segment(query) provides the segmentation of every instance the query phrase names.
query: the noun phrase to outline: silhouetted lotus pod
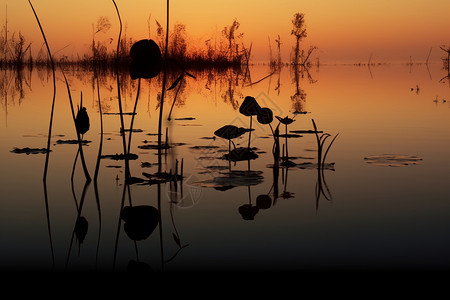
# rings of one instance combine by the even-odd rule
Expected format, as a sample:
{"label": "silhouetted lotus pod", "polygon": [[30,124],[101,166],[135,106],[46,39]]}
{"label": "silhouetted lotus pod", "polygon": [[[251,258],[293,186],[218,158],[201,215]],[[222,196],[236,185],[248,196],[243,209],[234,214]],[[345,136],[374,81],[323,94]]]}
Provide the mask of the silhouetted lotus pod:
{"label": "silhouetted lotus pod", "polygon": [[255,215],[259,212],[259,208],[250,204],[245,204],[239,207],[239,212],[244,220],[254,220]]}
{"label": "silhouetted lotus pod", "polygon": [[121,219],[125,222],[124,229],[126,233],[132,240],[136,241],[143,240],[149,237],[156,227],[159,222],[159,211],[152,206],[141,205],[143,206],[128,206],[124,207],[121,213]]}
{"label": "silhouetted lotus pod", "polygon": [[295,121],[294,119],[290,118],[287,116],[284,118],[282,118],[278,116],[275,117],[283,124],[288,125]]}
{"label": "silhouetted lotus pod", "polygon": [[256,199],[256,206],[260,209],[267,209],[271,207],[272,201],[271,197],[269,195],[263,194],[264,195],[259,195]]}
{"label": "silhouetted lotus pod", "polygon": [[246,96],[244,100],[239,109],[239,112],[244,115],[246,116],[250,116],[257,115],[261,108],[259,104],[257,102],[255,98],[250,96]]}
{"label": "silhouetted lotus pod", "polygon": [[76,130],[81,134],[84,134],[89,130],[90,126],[89,116],[88,115],[85,107],[82,107],[78,110],[77,115],[75,121]]}
{"label": "silhouetted lotus pod", "polygon": [[76,237],[80,243],[80,244],[83,243],[84,240],[88,230],[88,224],[87,219],[81,216],[77,218],[75,226],[75,233]]}
{"label": "silhouetted lotus pod", "polygon": [[262,124],[268,124],[272,122],[273,120],[273,114],[271,109],[265,107],[260,109],[257,115],[257,121]]}
{"label": "silhouetted lotus pod", "polygon": [[162,66],[162,57],[161,52],[159,47],[153,40],[149,39],[143,39],[133,44],[130,50],[131,61],[130,72],[131,79],[143,78],[147,79],[152,78],[158,75],[161,70]]}

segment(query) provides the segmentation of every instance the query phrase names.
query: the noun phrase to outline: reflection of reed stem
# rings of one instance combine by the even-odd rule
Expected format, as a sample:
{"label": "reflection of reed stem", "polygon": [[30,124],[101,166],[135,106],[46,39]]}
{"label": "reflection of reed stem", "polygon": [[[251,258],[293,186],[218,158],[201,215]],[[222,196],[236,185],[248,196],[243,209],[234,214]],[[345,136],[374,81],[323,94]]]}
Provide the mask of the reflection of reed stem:
{"label": "reflection of reed stem", "polygon": [[48,201],[48,197],[46,180],[44,179],[43,183],[45,203],[46,216],[47,222],[47,226],[50,244],[51,255],[52,259],[52,269],[54,268],[55,260],[54,256],[54,252],[52,238],[50,222],[49,210]]}

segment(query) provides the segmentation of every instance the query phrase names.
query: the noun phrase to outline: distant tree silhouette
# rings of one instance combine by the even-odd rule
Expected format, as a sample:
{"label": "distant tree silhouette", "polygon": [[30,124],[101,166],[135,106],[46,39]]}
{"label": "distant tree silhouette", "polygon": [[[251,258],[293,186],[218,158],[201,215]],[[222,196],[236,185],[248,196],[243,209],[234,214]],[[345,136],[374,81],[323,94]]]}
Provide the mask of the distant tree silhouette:
{"label": "distant tree silhouette", "polygon": [[296,43],[294,51],[294,56],[293,61],[295,65],[299,64],[300,50],[300,43],[303,38],[307,37],[307,34],[305,26],[305,18],[303,13],[295,13],[292,21],[293,27],[291,31],[291,35],[294,35],[296,39]]}
{"label": "distant tree silhouette", "polygon": [[296,39],[296,44],[294,50],[294,56],[292,59],[292,63],[295,65],[300,65],[306,67],[309,63],[309,59],[314,50],[318,48],[314,46],[310,46],[306,54],[301,48],[300,44],[303,38],[307,37],[307,33],[305,25],[305,17],[303,13],[295,13],[292,21],[293,27],[291,31],[291,35],[294,35]]}
{"label": "distant tree silhouette", "polygon": [[445,79],[449,79],[450,77],[450,46],[446,48],[444,47],[446,46],[440,46],[440,49],[444,51],[447,55],[446,57],[442,58],[443,64],[443,69],[447,71],[447,75],[440,80],[441,81],[443,81]]}
{"label": "distant tree silhouette", "polygon": [[444,46],[439,47],[445,52],[446,52],[447,56],[448,57],[442,58],[443,64],[444,69],[447,70],[448,73],[450,73],[450,45],[448,48],[444,48]]}

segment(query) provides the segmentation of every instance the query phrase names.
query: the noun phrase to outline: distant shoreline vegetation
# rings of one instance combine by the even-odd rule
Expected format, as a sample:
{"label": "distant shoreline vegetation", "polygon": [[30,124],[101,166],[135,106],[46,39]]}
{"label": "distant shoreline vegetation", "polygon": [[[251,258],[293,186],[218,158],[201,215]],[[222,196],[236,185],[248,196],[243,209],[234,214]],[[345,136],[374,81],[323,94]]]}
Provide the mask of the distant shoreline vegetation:
{"label": "distant shoreline vegetation", "polygon": [[[168,48],[168,59],[180,63],[186,68],[190,69],[217,68],[245,68],[249,66],[252,53],[252,43],[245,45],[243,39],[244,33],[239,32],[240,24],[235,18],[232,23],[216,33],[216,35],[197,43],[189,43],[185,24],[175,23],[169,33]],[[111,23],[107,17],[100,17],[95,24],[92,24],[92,40],[88,49],[85,53],[68,56],[63,54],[55,55],[64,49],[60,49],[54,53],[52,58],[56,66],[64,68],[73,67],[88,69],[108,69],[118,64],[122,67],[129,67],[130,59],[129,54],[131,46],[138,40],[127,37],[126,28],[117,49],[111,49],[112,38],[100,38],[100,33],[107,33],[111,27]],[[50,67],[50,59],[42,44],[37,54],[32,55],[32,44],[27,41],[20,31],[8,35],[7,19],[0,31],[0,68],[43,67]],[[311,55],[318,47],[312,46],[305,50],[300,47],[302,39],[306,37],[304,14],[296,12],[292,21],[293,27],[291,34],[296,40],[296,46],[292,50],[290,60],[284,63],[281,59],[281,44],[280,34],[275,40],[277,47],[277,53],[272,53],[271,42],[269,37],[269,52],[268,63],[273,70],[283,66],[294,66],[307,67],[311,66]],[[165,48],[165,30],[156,19],[156,34],[151,34],[149,19],[149,35],[158,45],[163,53]],[[53,42],[49,41],[50,47]]]}
{"label": "distant shoreline vegetation", "polygon": [[[240,68],[249,64],[251,53],[251,45],[247,48],[243,42],[243,33],[238,33],[239,23],[235,19],[232,24],[223,28],[219,37],[205,41],[203,47],[188,49],[186,27],[182,24],[175,24],[172,31],[169,35],[168,59],[181,63],[187,68],[220,68],[227,67]],[[128,67],[131,60],[129,56],[131,46],[136,42],[133,38],[129,38],[125,35],[120,41],[119,54],[117,58],[115,49],[108,49],[109,40],[103,41],[96,40],[96,33],[108,31],[110,27],[109,20],[105,17],[100,17],[95,28],[93,24],[93,35],[91,44],[87,53],[70,57],[66,55],[52,56],[57,67],[81,67],[85,69],[107,69],[115,66],[117,59],[120,67]],[[25,66],[32,67],[50,67],[50,59],[43,46],[34,57],[32,51],[32,43],[28,42],[21,32],[8,35],[6,23],[0,33],[0,68],[21,68]],[[165,49],[164,30],[156,20],[157,27],[155,40],[161,49]]]}

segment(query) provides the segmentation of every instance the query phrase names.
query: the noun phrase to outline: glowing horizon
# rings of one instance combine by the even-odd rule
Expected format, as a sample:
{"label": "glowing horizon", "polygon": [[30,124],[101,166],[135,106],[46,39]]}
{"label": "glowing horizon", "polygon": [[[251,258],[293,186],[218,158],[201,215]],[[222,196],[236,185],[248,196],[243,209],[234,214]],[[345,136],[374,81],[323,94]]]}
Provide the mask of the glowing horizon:
{"label": "glowing horizon", "polygon": [[[299,1],[241,1],[231,0],[226,3],[200,0],[187,1],[179,0],[171,0],[170,5],[170,31],[177,22],[186,25],[187,36],[192,47],[203,47],[206,39],[212,38],[236,19],[241,24],[237,32],[244,34],[243,40],[246,47],[252,46],[252,61],[260,61],[267,60],[269,56],[269,38],[273,54],[276,55],[276,45],[275,40],[279,34],[281,38],[282,59],[287,62],[296,39],[290,34],[293,15],[298,12],[304,13],[308,37],[303,40],[303,48],[307,49],[310,45],[319,47],[313,58],[319,58],[321,62],[367,62],[370,57],[376,62],[401,61],[425,61],[431,48],[430,60],[439,60],[443,52],[439,49],[439,45],[450,45],[446,30],[450,24],[446,15],[450,8],[450,2],[442,0],[425,1],[421,0],[409,1],[404,0],[392,1],[367,1],[349,0],[344,2],[328,0],[319,2],[311,0]],[[112,28],[106,33],[101,33],[96,36],[98,40],[115,44],[118,32],[118,21],[113,2],[108,0],[94,1],[83,0],[75,1],[63,1],[41,0],[32,2],[37,12],[54,55],[82,55],[87,52],[92,41],[93,28],[100,17],[105,16],[109,19]],[[117,0],[126,36],[135,40],[155,37],[156,19],[165,29],[166,19],[166,1],[149,1],[139,0],[131,1]],[[2,30],[7,18],[8,26],[8,35],[22,33],[27,43],[31,43],[34,54],[42,46],[43,40],[28,1],[0,0],[0,23]]]}

